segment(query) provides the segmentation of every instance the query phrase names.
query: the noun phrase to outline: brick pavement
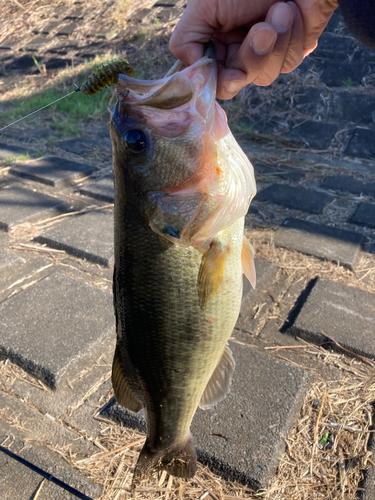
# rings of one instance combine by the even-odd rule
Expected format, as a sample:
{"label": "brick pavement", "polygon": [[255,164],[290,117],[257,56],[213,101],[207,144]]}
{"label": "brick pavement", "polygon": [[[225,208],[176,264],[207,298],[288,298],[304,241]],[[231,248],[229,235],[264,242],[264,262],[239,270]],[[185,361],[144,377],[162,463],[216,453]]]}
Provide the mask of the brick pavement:
{"label": "brick pavement", "polygon": [[[79,436],[82,449],[92,453],[92,442],[82,439],[82,428],[98,433],[91,406],[82,403],[75,413],[70,411],[95,383],[102,381],[100,392],[109,394],[108,364],[98,364],[95,370],[90,369],[102,355],[110,365],[114,341],[114,319],[111,302],[112,242],[112,208],[103,206],[113,202],[114,193],[109,160],[98,166],[95,154],[108,151],[108,137],[100,131],[72,139],[45,142],[53,130],[29,130],[9,131],[0,136],[0,160],[28,152],[33,159],[39,146],[43,146],[44,158],[11,163],[11,168],[2,172],[0,182],[0,331],[0,357],[16,364],[35,379],[35,387],[17,379],[9,392],[0,392],[4,407],[19,413],[29,432],[4,423],[0,439],[17,436],[10,448],[17,452],[32,434],[62,447]],[[299,71],[319,73],[318,87],[300,84],[292,105],[305,116],[303,124],[289,123],[282,136],[298,147],[305,145],[322,151],[334,146],[337,132],[348,125],[348,132],[344,139],[345,160],[304,149],[305,153],[258,148],[257,143],[244,145],[255,165],[259,190],[247,220],[250,230],[279,227],[274,236],[275,251],[279,256],[286,248],[302,255],[310,255],[356,270],[361,262],[375,253],[374,170],[372,94],[363,85],[372,73],[375,59],[372,53],[358,47],[335,14],[313,57],[307,59]],[[237,367],[230,395],[214,410],[198,412],[193,425],[201,461],[225,478],[238,480],[257,488],[266,486],[274,475],[288,434],[296,419],[312,379],[308,362],[298,358],[301,367],[268,355],[265,347],[283,342],[301,344],[299,339],[282,335],[272,312],[280,297],[286,297],[278,319],[289,325],[286,333],[323,345],[328,349],[341,347],[369,358],[374,358],[374,293],[329,280],[323,274],[304,291],[304,284],[291,281],[275,263],[257,258],[258,287],[254,292],[245,281],[243,302],[232,345]],[[27,53],[0,60],[2,74],[34,73],[35,65],[30,54],[37,52],[49,72],[70,62],[69,56],[75,54],[77,61],[105,49],[105,42],[74,40],[74,35],[89,12],[76,7],[68,12],[57,12],[35,30],[42,36],[18,42]],[[44,445],[27,447],[27,455],[49,469],[51,462],[64,479],[93,496],[100,494],[97,487],[64,464]],[[39,480],[0,455],[5,472],[2,498],[13,498],[21,488],[33,495]],[[163,22],[179,17],[184,9],[182,2],[168,2],[141,9],[133,14],[134,22],[144,25],[156,18]],[[101,414],[117,422],[142,428],[142,420],[111,403]],[[255,126],[264,133],[279,136],[281,123],[262,116]],[[374,474],[370,469],[363,498],[370,498]],[[62,493],[56,490],[44,492],[45,498],[58,498]],[[314,369],[324,374],[324,367],[314,360]],[[55,390],[44,392],[38,381]],[[62,417],[70,426],[69,431],[59,423]],[[354,63],[347,63],[347,53],[352,54]],[[44,415],[42,421],[35,416],[38,412]],[[287,100],[279,106],[292,106]],[[19,489],[10,487],[18,481]]]}

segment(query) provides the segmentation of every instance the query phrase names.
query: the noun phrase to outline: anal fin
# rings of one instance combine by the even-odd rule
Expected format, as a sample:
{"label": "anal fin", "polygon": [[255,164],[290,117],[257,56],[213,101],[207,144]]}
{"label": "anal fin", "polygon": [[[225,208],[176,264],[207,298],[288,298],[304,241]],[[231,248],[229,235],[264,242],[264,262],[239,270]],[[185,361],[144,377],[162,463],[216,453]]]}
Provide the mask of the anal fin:
{"label": "anal fin", "polygon": [[235,367],[235,362],[233,358],[232,353],[228,345],[226,343],[222,356],[213,373],[206,387],[199,403],[199,407],[203,409],[208,409],[223,400],[229,391]]}
{"label": "anal fin", "polygon": [[255,289],[256,283],[256,273],[254,260],[254,256],[255,252],[253,247],[248,240],[244,236],[241,257],[243,271],[246,277],[249,281],[253,288]]}
{"label": "anal fin", "polygon": [[134,412],[137,412],[142,409],[143,406],[130,387],[127,381],[124,376],[122,369],[117,346],[116,348],[112,368],[112,383],[114,391],[115,398],[120,405]]}
{"label": "anal fin", "polygon": [[212,241],[209,249],[203,256],[198,277],[198,294],[201,307],[205,307],[209,299],[217,293],[224,279],[226,261],[228,252],[227,248],[223,248],[219,243]]}

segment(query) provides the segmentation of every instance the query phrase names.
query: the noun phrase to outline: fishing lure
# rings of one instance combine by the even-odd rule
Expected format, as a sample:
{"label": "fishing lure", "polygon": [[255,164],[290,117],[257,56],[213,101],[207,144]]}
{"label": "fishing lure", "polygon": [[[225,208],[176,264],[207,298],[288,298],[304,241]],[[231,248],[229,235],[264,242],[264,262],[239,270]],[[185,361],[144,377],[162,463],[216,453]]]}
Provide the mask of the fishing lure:
{"label": "fishing lure", "polygon": [[79,89],[86,95],[95,95],[105,88],[116,83],[117,81],[118,74],[123,73],[132,77],[134,76],[134,71],[125,58],[116,58],[97,67],[89,78]]}
{"label": "fishing lure", "polygon": [[1,131],[13,125],[59,101],[75,93],[80,91],[87,95],[94,95],[109,86],[117,82],[117,78],[120,73],[124,73],[129,76],[134,76],[134,71],[125,58],[117,58],[102,64],[95,69],[87,81],[80,87],[75,84],[76,89],[73,91],[19,119],[1,128],[0,131]]}

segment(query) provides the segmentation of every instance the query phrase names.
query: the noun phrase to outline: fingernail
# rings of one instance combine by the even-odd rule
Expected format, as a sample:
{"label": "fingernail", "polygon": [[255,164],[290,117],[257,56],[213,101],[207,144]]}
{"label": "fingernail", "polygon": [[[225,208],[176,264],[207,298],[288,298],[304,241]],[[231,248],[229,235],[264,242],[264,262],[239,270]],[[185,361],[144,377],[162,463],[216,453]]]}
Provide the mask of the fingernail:
{"label": "fingernail", "polygon": [[238,80],[234,80],[230,82],[227,82],[224,86],[224,91],[229,94],[236,94],[242,89],[243,85],[244,85],[242,81]]}
{"label": "fingernail", "polygon": [[273,46],[275,42],[276,37],[274,32],[270,29],[259,29],[253,33],[250,42],[253,49],[256,54],[261,55],[268,53]]}
{"label": "fingernail", "polygon": [[285,3],[279,3],[275,8],[272,14],[271,21],[273,25],[279,33],[283,33],[287,31],[290,27],[293,20],[293,12],[291,8]]}

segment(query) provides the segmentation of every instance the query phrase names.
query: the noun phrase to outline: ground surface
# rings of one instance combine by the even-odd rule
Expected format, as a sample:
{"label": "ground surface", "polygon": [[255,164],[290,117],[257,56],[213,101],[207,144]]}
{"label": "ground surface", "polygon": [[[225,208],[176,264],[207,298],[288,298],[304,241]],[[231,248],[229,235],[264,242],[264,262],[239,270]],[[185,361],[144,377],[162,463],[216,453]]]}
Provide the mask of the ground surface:
{"label": "ground surface", "polygon": [[[256,250],[257,288],[254,292],[246,282],[241,313],[230,343],[236,362],[236,373],[229,396],[212,411],[198,411],[192,426],[201,464],[195,480],[181,481],[162,474],[137,488],[136,498],[198,498],[337,499],[374,498],[375,488],[373,425],[375,335],[375,131],[374,53],[354,42],[337,12],[313,55],[292,75],[283,75],[269,89],[250,86],[225,106],[232,129],[255,168],[258,190],[246,220],[246,233]],[[115,338],[111,295],[113,182],[106,110],[114,100],[110,89],[88,108],[78,109],[85,96],[77,94],[62,101],[64,106],[51,108],[0,133],[0,444],[92,498],[117,499],[130,497],[132,471],[144,438],[144,419],[119,407],[112,396],[110,374]],[[121,55],[127,57],[141,78],[161,77],[173,62],[166,42],[185,5],[182,1],[123,3],[10,1],[0,31],[0,128],[38,107],[48,91],[54,99],[71,91],[73,81],[82,84],[92,61]],[[0,452],[1,469],[0,498],[74,498],[69,493]]]}

